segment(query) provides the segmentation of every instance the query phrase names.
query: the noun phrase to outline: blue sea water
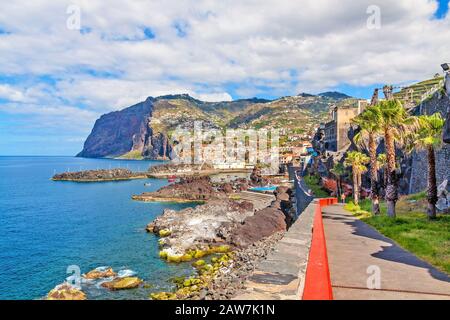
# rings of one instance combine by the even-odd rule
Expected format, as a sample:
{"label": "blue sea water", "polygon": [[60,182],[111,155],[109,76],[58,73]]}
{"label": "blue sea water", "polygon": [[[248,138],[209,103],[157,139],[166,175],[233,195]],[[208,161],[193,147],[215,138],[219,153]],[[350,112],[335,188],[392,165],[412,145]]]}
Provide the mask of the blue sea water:
{"label": "blue sea water", "polygon": [[[184,204],[141,203],[131,200],[131,196],[146,191],[153,191],[167,184],[167,180],[140,180],[93,183],[55,182],[50,180],[54,173],[92,169],[104,169],[120,167],[135,170],[143,170],[159,162],[98,159],[88,159],[68,157],[0,157],[0,299],[38,299],[44,297],[52,288],[61,283],[70,275],[66,273],[68,266],[75,265],[84,273],[101,266],[112,266],[115,271],[124,270],[132,270],[147,283],[145,288],[120,292],[110,292],[102,288],[96,283],[82,286],[90,299],[146,299],[151,292],[170,289],[172,285],[169,280],[171,277],[191,274],[192,269],[188,264],[170,265],[159,259],[157,237],[145,232],[145,226],[167,208],[179,210],[192,205]],[[148,182],[152,183],[150,187],[143,185]]]}

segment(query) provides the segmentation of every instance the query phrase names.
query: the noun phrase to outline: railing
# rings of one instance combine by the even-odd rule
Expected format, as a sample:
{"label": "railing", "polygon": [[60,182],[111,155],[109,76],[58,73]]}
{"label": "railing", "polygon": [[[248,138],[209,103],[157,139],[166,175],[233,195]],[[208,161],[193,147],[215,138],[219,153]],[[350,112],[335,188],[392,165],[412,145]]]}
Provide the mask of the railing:
{"label": "railing", "polygon": [[419,104],[423,103],[428,97],[432,95],[442,88],[444,85],[444,80],[441,80],[441,81],[432,87],[426,92],[422,95],[420,100]]}
{"label": "railing", "polygon": [[296,173],[295,171],[294,183],[295,187],[296,207],[296,218],[295,216],[296,220],[298,217],[314,199],[314,197],[309,193],[307,188],[301,176],[299,171],[297,171]]}
{"label": "railing", "polygon": [[305,285],[302,300],[333,300],[333,296],[331,282],[328,260],[325,235],[324,230],[322,216],[322,208],[330,205],[337,204],[338,202],[337,198],[330,198],[326,199],[319,199],[317,203],[313,227],[313,232],[311,245],[305,279]]}

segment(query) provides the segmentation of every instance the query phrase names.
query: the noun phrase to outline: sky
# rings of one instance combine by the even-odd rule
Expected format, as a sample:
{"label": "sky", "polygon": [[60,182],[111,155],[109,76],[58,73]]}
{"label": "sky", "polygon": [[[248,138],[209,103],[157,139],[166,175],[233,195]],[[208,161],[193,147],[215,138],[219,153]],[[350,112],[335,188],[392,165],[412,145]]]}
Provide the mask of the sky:
{"label": "sky", "polygon": [[2,3],[0,13],[0,155],[74,155],[79,152],[95,121],[100,115],[135,104],[150,96],[184,93],[206,101],[220,101],[252,97],[271,98],[308,92],[340,91],[355,97],[370,98],[374,88],[387,84],[403,85],[430,78],[441,70],[439,64],[450,61],[450,32],[449,1],[423,0],[295,0],[184,0],[141,0],[127,1],[71,0],[45,0],[17,1]]}

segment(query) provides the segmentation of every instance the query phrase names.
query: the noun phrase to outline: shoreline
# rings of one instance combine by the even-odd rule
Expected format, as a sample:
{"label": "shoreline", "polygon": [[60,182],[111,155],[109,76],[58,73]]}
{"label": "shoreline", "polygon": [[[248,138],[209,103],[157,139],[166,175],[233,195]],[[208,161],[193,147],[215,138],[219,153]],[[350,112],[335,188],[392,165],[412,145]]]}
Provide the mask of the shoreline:
{"label": "shoreline", "polygon": [[126,181],[133,180],[138,180],[151,179],[147,176],[143,174],[142,176],[118,178],[104,179],[84,179],[64,178],[61,179],[57,178],[51,178],[49,179],[53,181],[72,182],[86,183],[103,182]]}
{"label": "shoreline", "polygon": [[198,203],[199,205],[204,204],[208,201],[204,200],[187,199],[179,198],[172,198],[158,197],[146,196],[138,195],[134,195],[130,198],[133,200],[143,202],[150,202],[171,203]]}

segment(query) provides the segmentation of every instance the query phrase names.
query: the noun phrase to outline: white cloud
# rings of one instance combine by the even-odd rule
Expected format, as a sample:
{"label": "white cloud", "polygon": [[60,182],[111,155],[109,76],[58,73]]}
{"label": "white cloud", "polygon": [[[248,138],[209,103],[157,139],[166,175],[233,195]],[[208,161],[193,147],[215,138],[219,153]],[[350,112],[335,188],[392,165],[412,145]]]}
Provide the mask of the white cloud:
{"label": "white cloud", "polygon": [[[72,119],[79,123],[104,112],[117,109],[139,102],[147,97],[173,93],[189,93],[197,98],[210,101],[231,99],[231,93],[252,97],[259,94],[282,95],[308,91],[317,92],[344,84],[366,86],[378,83],[400,83],[427,78],[438,72],[440,63],[449,60],[450,44],[450,18],[438,20],[432,18],[437,8],[436,0],[378,0],[377,5],[381,7],[382,30],[368,30],[366,8],[373,4],[373,0],[305,0],[301,1],[281,0],[238,0],[216,1],[212,0],[172,1],[163,0],[141,1],[118,1],[83,0],[63,1],[5,1],[0,12],[0,29],[10,34],[0,34],[0,74],[10,77],[20,76],[38,80],[43,76],[50,76],[56,80],[54,84],[35,82],[24,84],[0,84],[0,97],[15,103],[15,112],[46,112],[54,117],[63,117],[62,111],[74,116],[78,109],[83,116]],[[91,32],[83,33],[66,29],[66,7],[74,3],[81,7],[81,27]],[[151,29],[155,36],[153,40],[135,41],[143,38],[144,27]],[[179,37],[174,26],[178,22],[186,28],[186,37]],[[233,93],[228,87],[233,83]]]}
{"label": "white cloud", "polygon": [[208,102],[228,101],[232,101],[233,99],[231,95],[225,92],[220,92],[222,93],[209,93],[203,94],[191,93],[191,96],[200,100]]}

